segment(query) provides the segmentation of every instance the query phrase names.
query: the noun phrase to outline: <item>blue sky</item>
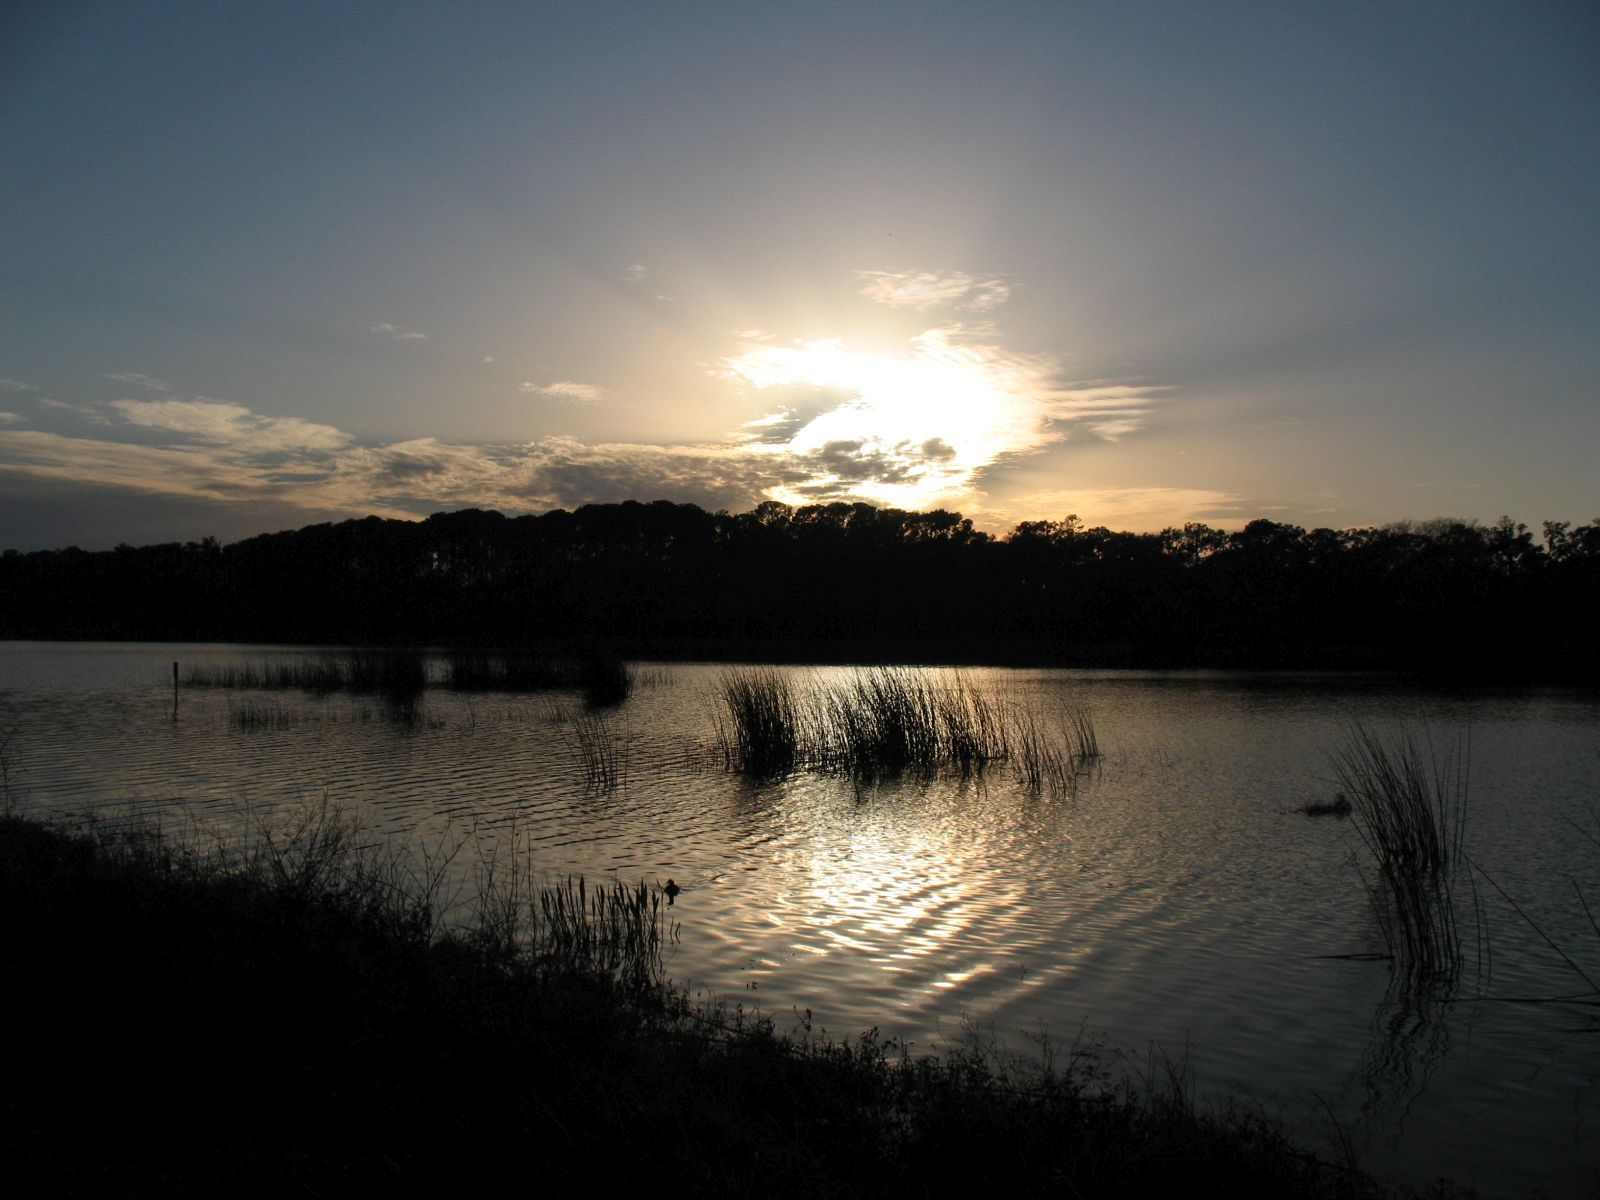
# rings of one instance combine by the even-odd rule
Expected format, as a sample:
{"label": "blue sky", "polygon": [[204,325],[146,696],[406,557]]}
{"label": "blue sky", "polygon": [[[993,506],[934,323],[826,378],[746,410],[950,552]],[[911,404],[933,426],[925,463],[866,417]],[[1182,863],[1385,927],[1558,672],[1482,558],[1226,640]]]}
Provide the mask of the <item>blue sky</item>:
{"label": "blue sky", "polygon": [[1146,530],[1195,519],[1233,527],[1255,517],[1341,527],[1431,517],[1591,520],[1600,515],[1600,11],[1591,3],[1120,4],[10,5],[0,21],[0,544],[21,548],[236,536],[372,512],[410,516],[476,504],[515,513],[637,497],[743,509],[763,500],[849,500],[962,510],[988,529],[1075,513],[1090,523]]}

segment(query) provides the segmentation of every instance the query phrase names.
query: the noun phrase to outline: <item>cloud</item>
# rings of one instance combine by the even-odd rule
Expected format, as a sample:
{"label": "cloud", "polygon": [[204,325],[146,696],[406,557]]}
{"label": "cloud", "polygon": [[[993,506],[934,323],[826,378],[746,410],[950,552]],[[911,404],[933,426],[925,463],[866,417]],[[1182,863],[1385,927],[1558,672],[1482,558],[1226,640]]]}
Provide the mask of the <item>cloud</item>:
{"label": "cloud", "polygon": [[[464,444],[433,436],[367,445],[339,429],[297,417],[267,415],[226,400],[158,394],[88,406],[56,406],[79,415],[91,437],[19,429],[16,415],[0,416],[0,477],[50,489],[76,483],[190,503],[222,502],[242,511],[417,515],[448,507],[480,506],[518,513],[625,499],[665,499],[744,511],[765,498],[798,504],[846,499],[916,509],[945,507],[986,514],[992,523],[1076,510],[1088,520],[1166,524],[1223,513],[1236,498],[1223,493],[1164,489],[1046,493],[1014,499],[985,491],[1007,465],[1066,441],[1127,438],[1142,426],[1163,388],[1135,381],[1069,380],[1056,356],[1007,350],[991,320],[930,327],[889,351],[858,349],[842,340],[786,341],[753,327],[709,373],[742,393],[753,415],[720,440],[684,445],[652,445],[547,437],[517,444]],[[902,308],[993,306],[1007,294],[1003,281],[970,275],[862,273],[875,298]],[[601,404],[608,394],[597,384],[561,379],[520,384],[521,393],[570,404]],[[169,394],[166,382],[125,373],[118,381]],[[406,331],[382,322],[372,332],[398,338]]]}
{"label": "cloud", "polygon": [[644,264],[636,262],[624,268],[620,275],[622,281],[630,283],[638,283],[643,281],[648,273],[648,268]]}
{"label": "cloud", "polygon": [[[554,436],[520,444],[463,445],[429,437],[363,447],[340,430],[291,418],[273,418],[215,400],[116,401],[111,434],[74,437],[0,425],[0,477],[43,485],[112,488],[175,501],[222,503],[234,511],[302,512],[323,519],[343,515],[419,516],[442,508],[476,506],[523,513],[635,498],[693,502],[709,509],[746,510],[766,497],[798,504],[856,499],[918,507],[960,507],[995,529],[1044,514],[1076,512],[1090,523],[1156,528],[1185,521],[1229,519],[1239,498],[1224,493],[1165,488],[1042,492],[1000,502],[980,500],[978,460],[955,434],[814,436],[815,419],[779,442],[730,441],[676,446],[586,442]],[[161,445],[115,440],[117,428],[166,437]]]}
{"label": "cloud", "polygon": [[870,354],[850,349],[838,339],[797,343],[753,342],[723,362],[724,375],[755,391],[778,394],[781,404],[737,430],[735,437],[753,449],[786,456],[805,476],[794,486],[780,486],[771,497],[794,502],[817,497],[860,499],[912,508],[959,504],[971,495],[978,473],[1005,457],[1032,453],[1067,438],[1074,424],[1103,439],[1122,437],[1138,428],[1159,387],[1106,382],[1064,383],[1055,357],[1012,352],[959,326],[929,329],[911,339],[900,354]]}
{"label": "cloud", "polygon": [[137,372],[117,372],[108,374],[105,378],[116,382],[139,387],[147,390],[163,392],[169,391],[171,386],[168,382],[154,377]]}
{"label": "cloud", "polygon": [[144,428],[180,434],[198,441],[226,447],[243,453],[266,454],[299,450],[328,451],[345,446],[351,439],[339,430],[293,417],[286,418],[261,416],[238,404],[197,398],[191,400],[171,399],[146,401],[114,400],[108,406],[130,424]]}
{"label": "cloud", "polygon": [[67,402],[47,397],[40,397],[36,402],[39,408],[72,413],[85,417],[98,423],[105,423],[105,418],[102,412],[93,405]]}
{"label": "cloud", "polygon": [[531,382],[524,382],[518,386],[520,392],[542,395],[550,398],[573,403],[592,404],[601,401],[605,396],[604,389],[596,385],[566,380],[559,380],[546,385],[538,385]]}
{"label": "cloud", "polygon": [[988,312],[1000,307],[1010,298],[1010,285],[998,277],[979,278],[963,272],[895,272],[875,271],[856,271],[856,276],[862,283],[860,294],[875,302],[896,308],[908,308],[920,311],[949,307],[972,312]]}
{"label": "cloud", "polygon": [[378,322],[369,327],[369,332],[386,336],[398,341],[413,341],[426,340],[429,335],[417,331],[407,330],[388,322]]}
{"label": "cloud", "polygon": [[127,488],[143,492],[221,501],[267,498],[281,492],[258,471],[209,446],[189,447],[139,445],[96,438],[72,437],[35,430],[0,432],[0,470],[45,479],[60,479],[84,484]]}
{"label": "cloud", "polygon": [[10,392],[14,393],[29,392],[35,392],[39,390],[35,385],[20,381],[0,377],[0,392]]}
{"label": "cloud", "polygon": [[27,418],[21,414],[7,411],[0,411],[0,425],[25,423]]}
{"label": "cloud", "polygon": [[[784,458],[728,444],[662,446],[621,443],[591,445],[569,438],[548,438],[522,444],[470,445],[423,437],[377,446],[358,446],[342,431],[293,418],[266,417],[236,404],[200,399],[114,402],[110,409],[120,421],[107,436],[72,436],[0,427],[0,477],[32,487],[103,488],[177,501],[222,503],[236,510],[315,513],[318,520],[339,515],[419,516],[446,507],[479,506],[522,512],[639,497],[697,503],[710,508],[749,508],[774,487],[804,482],[809,472]],[[118,428],[167,438],[161,445],[115,440]]]}

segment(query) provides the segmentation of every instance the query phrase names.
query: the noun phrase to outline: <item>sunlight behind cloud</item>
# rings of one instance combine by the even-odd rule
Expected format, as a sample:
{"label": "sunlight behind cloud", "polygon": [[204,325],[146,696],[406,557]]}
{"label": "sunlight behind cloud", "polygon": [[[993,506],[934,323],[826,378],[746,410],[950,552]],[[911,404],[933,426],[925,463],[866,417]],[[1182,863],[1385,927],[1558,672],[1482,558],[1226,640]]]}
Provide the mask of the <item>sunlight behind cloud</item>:
{"label": "sunlight behind cloud", "polygon": [[[788,453],[808,475],[801,483],[774,488],[768,495],[791,504],[850,497],[911,509],[961,502],[971,491],[975,473],[1006,455],[1032,452],[1064,437],[1063,424],[1089,416],[1103,436],[1119,436],[1136,428],[1151,390],[1124,386],[1069,388],[1058,382],[1059,364],[1052,356],[1011,353],[993,345],[964,340],[960,326],[927,330],[911,340],[907,354],[870,354],[849,349],[839,338],[792,345],[754,343],[724,362],[728,375],[758,390],[807,388],[846,397],[809,418],[789,411],[771,412],[745,425],[766,453]],[[758,431],[787,430],[788,438],[778,443]]]}

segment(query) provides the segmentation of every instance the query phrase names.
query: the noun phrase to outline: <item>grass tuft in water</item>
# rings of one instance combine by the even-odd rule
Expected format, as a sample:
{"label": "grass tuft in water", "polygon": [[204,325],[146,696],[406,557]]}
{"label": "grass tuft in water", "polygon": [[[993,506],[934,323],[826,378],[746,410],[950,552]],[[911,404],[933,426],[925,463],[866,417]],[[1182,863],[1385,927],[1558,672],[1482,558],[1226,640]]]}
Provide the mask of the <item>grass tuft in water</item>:
{"label": "grass tuft in water", "polygon": [[724,768],[759,778],[778,778],[793,771],[801,764],[802,734],[800,715],[788,676],[777,671],[757,669],[736,669],[723,674],[719,689],[727,720],[718,719],[719,739]]}
{"label": "grass tuft in water", "polygon": [[1028,793],[1066,799],[1075,794],[1078,775],[1070,747],[1029,712],[1020,717],[1014,738],[1013,769],[1020,784]]}
{"label": "grass tuft in water", "polygon": [[1430,742],[1420,744],[1408,733],[1386,739],[1357,723],[1348,730],[1344,741],[1333,754],[1334,770],[1342,791],[1350,800],[1355,825],[1373,860],[1374,877],[1366,885],[1390,954],[1404,977],[1420,982],[1455,979],[1460,973],[1463,958],[1454,897],[1467,810],[1467,752],[1465,746],[1441,759]]}
{"label": "grass tuft in water", "polygon": [[600,713],[586,712],[574,719],[572,734],[584,771],[585,785],[590,791],[611,792],[622,786],[626,779],[626,739],[609,718]]}
{"label": "grass tuft in water", "polygon": [[964,779],[982,777],[994,764],[1010,759],[1021,784],[1036,792],[1071,793],[1078,773],[1100,757],[1093,721],[1085,708],[1064,709],[1056,729],[1050,731],[1028,710],[1014,709],[957,674],[947,680],[910,668],[861,669],[844,681],[798,696],[789,675],[778,671],[743,669],[728,672],[721,682],[720,751],[725,768],[759,778],[774,778],[804,767],[834,773],[866,786],[905,776],[924,779],[943,773]]}
{"label": "grass tuft in water", "polygon": [[429,684],[426,655],[416,649],[379,647],[330,650],[303,657],[264,658],[254,663],[191,666],[182,676],[185,686],[225,688],[235,690],[270,690],[301,689],[321,696],[342,691],[379,694],[397,701],[414,700]]}

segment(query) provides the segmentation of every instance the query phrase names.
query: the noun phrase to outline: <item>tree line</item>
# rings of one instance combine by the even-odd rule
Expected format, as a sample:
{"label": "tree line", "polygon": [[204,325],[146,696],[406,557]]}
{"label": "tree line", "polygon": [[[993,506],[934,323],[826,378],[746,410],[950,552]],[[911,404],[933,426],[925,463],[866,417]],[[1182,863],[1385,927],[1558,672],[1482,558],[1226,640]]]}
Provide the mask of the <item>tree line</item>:
{"label": "tree line", "polygon": [[321,524],[220,545],[215,539],[88,552],[78,549],[0,554],[0,637],[39,638],[532,646],[549,643],[599,645],[630,655],[763,659],[1310,668],[1396,668],[1470,678],[1597,679],[1594,616],[1600,596],[1600,524],[1545,523],[1538,539],[1522,524],[1442,520],[1333,531],[1257,519],[1234,533],[1195,523],[1146,534],[1087,527],[1077,519],[1023,522],[1001,537],[978,531],[962,515],[835,503],[794,507],[770,501],[738,515],[675,503],[627,501],[517,517],[472,508],[413,521],[371,518]]}

